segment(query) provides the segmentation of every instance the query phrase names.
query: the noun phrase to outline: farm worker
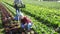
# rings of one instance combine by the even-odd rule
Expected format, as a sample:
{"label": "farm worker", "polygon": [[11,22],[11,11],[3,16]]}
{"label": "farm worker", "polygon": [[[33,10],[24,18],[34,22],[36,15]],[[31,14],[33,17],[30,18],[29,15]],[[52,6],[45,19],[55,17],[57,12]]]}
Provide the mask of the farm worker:
{"label": "farm worker", "polygon": [[23,5],[23,4],[22,0],[14,0],[14,6],[16,10],[16,13],[15,20],[18,20],[19,23],[19,15],[21,11],[21,9],[19,12],[19,7],[20,9]]}
{"label": "farm worker", "polygon": [[16,13],[19,13],[19,8],[22,4],[23,3],[22,0],[14,0],[14,6],[16,10]]}
{"label": "farm worker", "polygon": [[30,19],[26,16],[25,16],[22,14],[21,13],[19,17],[21,20],[20,19],[21,23],[21,28],[23,28],[24,30],[26,27],[29,32],[31,27],[32,27],[32,23]]}

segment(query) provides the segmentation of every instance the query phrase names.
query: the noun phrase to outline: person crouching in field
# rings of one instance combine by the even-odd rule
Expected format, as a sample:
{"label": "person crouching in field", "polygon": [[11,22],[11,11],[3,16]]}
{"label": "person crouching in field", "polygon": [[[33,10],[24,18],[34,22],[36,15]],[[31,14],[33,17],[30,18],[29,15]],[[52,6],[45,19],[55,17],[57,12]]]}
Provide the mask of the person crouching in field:
{"label": "person crouching in field", "polygon": [[18,16],[15,16],[14,19],[18,21],[18,17],[19,15],[19,19],[21,23],[19,24],[21,24],[21,28],[24,29],[26,29],[24,28],[28,29],[28,32],[32,26],[32,23],[30,19],[26,16],[24,16],[22,12],[19,12]]}
{"label": "person crouching in field", "polygon": [[23,15],[23,13],[20,14],[20,20],[21,18],[20,22],[21,20],[21,28],[26,29],[29,31],[30,31],[31,26],[32,28],[32,23],[30,19],[26,16]]}

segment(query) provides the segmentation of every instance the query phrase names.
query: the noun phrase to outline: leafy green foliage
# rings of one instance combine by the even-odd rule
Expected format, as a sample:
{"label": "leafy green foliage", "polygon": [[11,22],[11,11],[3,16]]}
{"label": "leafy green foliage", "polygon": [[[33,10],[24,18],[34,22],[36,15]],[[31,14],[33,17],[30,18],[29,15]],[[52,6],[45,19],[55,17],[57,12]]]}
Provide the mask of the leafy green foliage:
{"label": "leafy green foliage", "polygon": [[[34,25],[32,26],[38,33],[39,34],[44,34],[42,33],[47,34],[55,34],[53,33],[59,34],[57,33],[53,30],[54,29],[49,28],[45,25],[40,22],[38,22],[38,21],[34,19],[34,17],[29,16],[31,19]],[[8,5],[4,3],[4,6],[5,4],[7,8],[10,8],[10,9],[9,10],[13,11],[13,9],[15,13],[15,9],[12,7],[11,9],[11,6]],[[25,13],[24,10],[23,12]],[[7,7],[7,6],[8,6],[9,7]],[[33,14],[34,14],[34,13],[33,12]]]}
{"label": "leafy green foliage", "polygon": [[[26,1],[26,7],[23,11],[24,13],[30,17],[34,25],[32,26],[38,33],[39,34],[57,34],[59,33],[55,32],[51,26],[52,26],[54,25],[55,28],[55,24],[56,26],[57,24],[59,28],[60,26],[60,22],[59,24],[60,20],[60,11],[59,13],[60,10],[50,9],[48,9],[49,7],[51,4],[48,6],[48,8],[42,7],[40,6],[38,2],[36,2],[36,1],[33,2],[32,0],[33,3],[28,3],[27,0]],[[4,2],[6,2],[10,4],[10,5],[9,5],[5,3],[3,4],[7,6],[6,7],[12,12],[10,13],[14,13],[15,15],[15,9],[12,7],[13,5],[13,0],[12,0],[8,2],[8,0],[6,1],[4,0]],[[47,25],[50,25],[50,27],[45,26]],[[34,3],[35,2],[37,3],[34,4]],[[55,5],[57,4],[53,5],[56,7]],[[10,6],[11,4],[12,6]],[[45,4],[44,6],[46,6]],[[47,3],[47,2],[46,1],[46,3]],[[43,2],[43,4],[44,4],[44,3]],[[38,5],[37,6],[37,4],[38,4]],[[43,5],[42,4],[42,6],[43,6]],[[14,14],[12,14],[12,15],[13,15]],[[51,25],[51,24],[52,24],[53,25]],[[31,2],[31,1],[30,1],[30,2]]]}

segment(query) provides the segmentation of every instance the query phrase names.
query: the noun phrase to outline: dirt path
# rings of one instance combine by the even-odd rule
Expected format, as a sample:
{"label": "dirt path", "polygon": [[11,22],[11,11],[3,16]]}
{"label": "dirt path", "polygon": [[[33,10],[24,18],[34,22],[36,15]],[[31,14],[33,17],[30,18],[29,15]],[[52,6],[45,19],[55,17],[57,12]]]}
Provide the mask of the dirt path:
{"label": "dirt path", "polygon": [[[12,21],[13,18],[12,15],[7,10],[2,3],[0,3],[0,11],[1,11],[2,18],[1,19],[2,19],[2,24],[5,30],[5,32],[8,32],[6,34],[11,34],[9,32],[14,29],[17,30],[18,27],[18,24]],[[12,21],[12,22],[11,21]]]}
{"label": "dirt path", "polygon": [[7,17],[8,16],[12,16],[10,14],[5,8],[1,2],[0,4],[0,9],[1,13],[2,13]]}

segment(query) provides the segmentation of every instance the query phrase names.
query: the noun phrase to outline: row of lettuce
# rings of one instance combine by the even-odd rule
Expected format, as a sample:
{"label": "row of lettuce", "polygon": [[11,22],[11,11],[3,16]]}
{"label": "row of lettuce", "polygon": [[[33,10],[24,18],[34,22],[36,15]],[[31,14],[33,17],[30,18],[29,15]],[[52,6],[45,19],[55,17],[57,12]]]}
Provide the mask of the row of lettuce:
{"label": "row of lettuce", "polygon": [[52,9],[54,9],[59,10],[60,8],[60,2],[54,2],[56,1],[50,2],[51,1],[47,2],[49,1],[44,1],[32,0],[28,1],[30,0],[23,0],[24,3],[34,4],[35,5],[47,8]]}
{"label": "row of lettuce", "polygon": [[[45,25],[40,22],[37,22],[39,21],[34,19],[35,17],[28,16],[31,18],[31,19],[34,25],[33,26],[34,29],[40,34],[44,33],[47,34],[59,34],[53,30],[54,29],[49,28]],[[13,13],[16,14],[15,9],[9,5],[3,2],[4,5],[9,9],[13,16]],[[36,12],[35,12],[36,15],[38,13]],[[29,7],[29,6],[30,5],[26,6]],[[23,11],[24,13],[26,12],[24,11]],[[31,11],[33,10],[29,10]],[[29,14],[30,13],[31,13],[30,11]],[[12,4],[12,3],[11,2],[11,4]],[[37,8],[37,7],[36,6],[36,8]],[[25,9],[26,11],[26,8]],[[27,12],[27,13],[28,13],[28,12]],[[33,14],[34,14],[34,13],[33,13]]]}
{"label": "row of lettuce", "polygon": [[[36,6],[27,4],[25,9],[29,11],[28,12],[34,15],[36,15],[34,16],[40,19],[38,20],[43,19],[44,22],[54,24],[52,25],[56,24],[54,25],[58,25],[59,28],[60,26],[60,10],[57,11],[57,10],[50,9],[52,10],[44,8],[43,8]],[[46,21],[47,21],[48,22],[46,22]]]}

